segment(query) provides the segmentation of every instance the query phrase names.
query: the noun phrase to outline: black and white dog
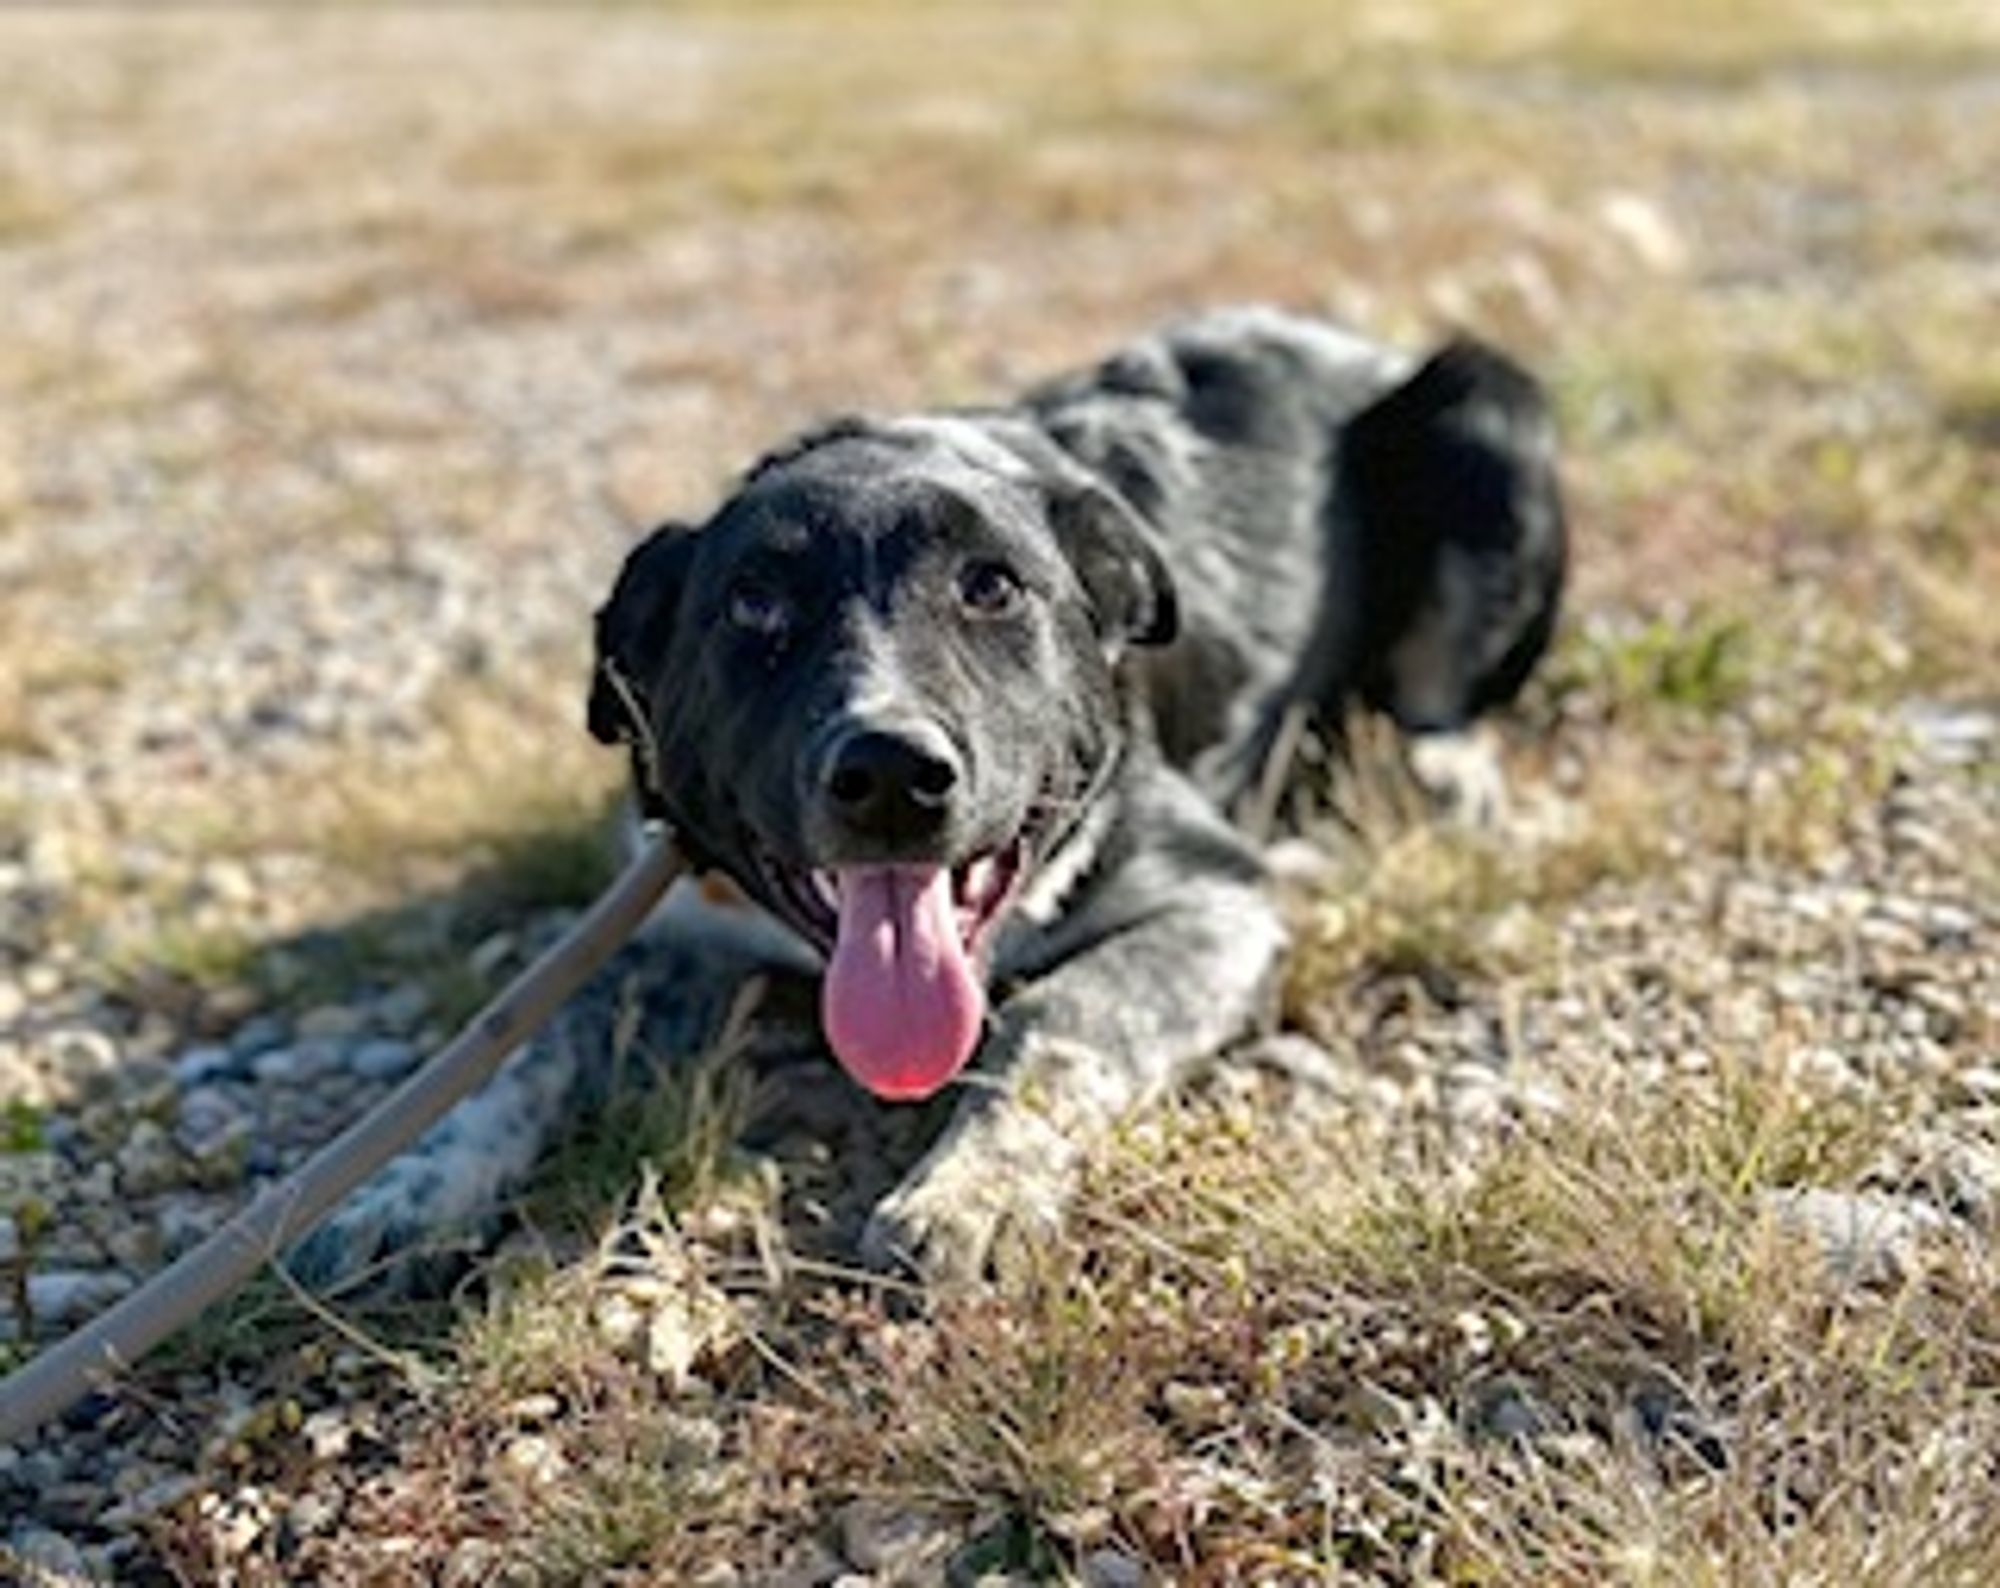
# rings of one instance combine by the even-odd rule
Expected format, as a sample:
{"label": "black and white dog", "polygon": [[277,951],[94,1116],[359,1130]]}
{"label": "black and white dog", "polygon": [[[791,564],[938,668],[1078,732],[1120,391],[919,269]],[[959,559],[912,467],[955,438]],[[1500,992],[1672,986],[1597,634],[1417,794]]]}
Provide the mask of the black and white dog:
{"label": "black and white dog", "polygon": [[[960,1100],[920,1162],[873,1207],[863,1255],[937,1276],[977,1270],[1002,1225],[1055,1218],[1081,1159],[1117,1124],[1255,1024],[1285,941],[1255,847],[1228,818],[1257,784],[1288,717],[1333,721],[1356,702],[1385,713],[1412,735],[1454,733],[1516,693],[1549,640],[1565,571],[1565,537],[1547,408],[1533,380],[1492,349],[1458,340],[1422,364],[1326,325],[1259,308],[1188,318],[1004,407],[828,424],[759,462],[704,525],[662,527],[632,553],[598,619],[591,731],[631,748],[639,806],[762,908],[761,953],[817,980],[822,1040],[857,1084],[903,1103],[956,1087]],[[360,1193],[298,1255],[315,1278],[348,1272],[435,1222],[481,1215],[525,1172],[588,1085],[592,1044],[558,1032],[527,1047],[490,1087]],[[706,929],[691,893],[665,911],[667,937]]]}

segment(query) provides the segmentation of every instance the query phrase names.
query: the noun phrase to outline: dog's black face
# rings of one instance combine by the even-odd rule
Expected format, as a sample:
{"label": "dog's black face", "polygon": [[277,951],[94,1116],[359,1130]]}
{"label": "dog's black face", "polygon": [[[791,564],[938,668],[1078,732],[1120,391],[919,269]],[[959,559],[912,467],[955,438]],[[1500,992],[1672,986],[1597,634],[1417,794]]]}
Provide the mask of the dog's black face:
{"label": "dog's black face", "polygon": [[590,725],[600,737],[633,743],[644,796],[700,859],[720,867],[827,956],[823,1017],[832,1048],[859,1080],[886,1097],[923,1097],[953,1076],[975,1048],[983,1019],[985,954],[1006,911],[1118,759],[1123,731],[1113,664],[1125,646],[1170,638],[1174,611],[1164,570],[1129,510],[1091,482],[1040,466],[948,421],[890,427],[848,425],[763,465],[703,528],[663,528],[633,554],[600,618]]}

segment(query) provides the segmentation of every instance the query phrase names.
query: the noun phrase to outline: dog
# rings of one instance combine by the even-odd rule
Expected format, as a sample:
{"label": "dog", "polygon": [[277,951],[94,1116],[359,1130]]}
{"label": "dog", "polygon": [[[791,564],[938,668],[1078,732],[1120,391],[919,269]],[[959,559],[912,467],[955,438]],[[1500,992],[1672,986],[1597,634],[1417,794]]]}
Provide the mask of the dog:
{"label": "dog", "polygon": [[[1001,1232],[1056,1224],[1083,1160],[1113,1129],[1266,1018],[1286,937],[1257,845],[1236,819],[1272,777],[1288,723],[1336,724],[1355,706],[1387,715],[1417,744],[1446,742],[1515,697],[1551,639],[1568,550],[1549,408],[1535,380],[1497,350],[1461,337],[1420,361],[1324,322],[1247,307],[1187,317],[1006,405],[827,423],[756,462],[705,523],[663,525],[631,553],[598,615],[588,728],[630,755],[637,808],[756,908],[716,909],[713,889],[683,889],[606,976],[630,975],[667,950],[728,939],[733,953],[817,983],[818,1040],[856,1085],[894,1108],[946,1097],[950,1115],[915,1166],[875,1202],[859,1241],[866,1261],[936,1280],[979,1273]],[[560,1024],[354,1198],[295,1254],[294,1269],[320,1279],[356,1271],[436,1223],[488,1214],[599,1079],[602,1021],[587,1041]],[[699,976],[679,975],[673,994],[700,998]]]}

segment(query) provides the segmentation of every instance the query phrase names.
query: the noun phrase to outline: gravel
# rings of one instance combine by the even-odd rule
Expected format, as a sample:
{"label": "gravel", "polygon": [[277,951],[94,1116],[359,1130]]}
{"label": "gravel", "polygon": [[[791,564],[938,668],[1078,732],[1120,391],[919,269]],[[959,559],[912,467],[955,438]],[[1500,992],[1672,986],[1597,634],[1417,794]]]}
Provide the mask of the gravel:
{"label": "gravel", "polygon": [[52,1326],[69,1327],[83,1321],[126,1295],[134,1285],[132,1276],[109,1269],[42,1269],[29,1274],[25,1287],[30,1314],[44,1330]]}
{"label": "gravel", "polygon": [[[1727,1047],[1792,1040],[1787,1061],[1802,1082],[1827,1096],[1857,1097],[1914,1073],[1934,1078],[1903,1161],[1879,1164],[1866,1191],[1804,1185],[1770,1197],[1771,1216],[1819,1250],[1834,1273],[1857,1285],[1887,1284],[1919,1258],[1925,1242],[1992,1233],[2000,1192],[2000,1058],[1980,1045],[2000,996],[1989,901],[1971,896],[1948,855],[1963,852],[2000,814],[1954,760],[1919,757],[1888,799],[1852,816],[1844,849],[1811,868],[1759,863],[1672,869],[1588,894],[1553,924],[1559,961],[1578,967],[1548,994],[1501,1006],[1478,978],[1439,990],[1441,1001],[1356,998],[1340,1030],[1285,1033],[1244,1054],[1248,1067],[1278,1073],[1320,1107],[1431,1116],[1448,1132],[1491,1133],[1512,1119],[1566,1108],[1555,1070],[1581,1052],[1646,1073],[1701,1072]],[[28,1256],[27,1298],[38,1337],[83,1320],[210,1231],[262,1177],[281,1172],[409,1071],[423,1049],[407,1032],[429,1015],[428,998],[392,986],[300,1012],[262,1011],[183,1046],[164,1045],[99,1005],[103,1026],[7,1027],[6,1040],[63,1098],[34,1150],[0,1156],[0,1177],[17,1199],[30,1190],[51,1214],[31,1238],[13,1217],[0,1218],[0,1262]],[[41,1524],[18,1536],[58,1581],[98,1581],[164,1517],[195,1509],[221,1557],[269,1547],[270,1528],[338,1528],[343,1475],[364,1471],[366,1417],[335,1401],[295,1414],[321,1480],[294,1496],[215,1485],[213,1462],[272,1414],[266,1399],[195,1375],[191,1404],[237,1404],[213,1423],[208,1456],[159,1449],[149,1420],[90,1413],[49,1450],[0,1452],[0,1502]],[[840,1568],[883,1581],[916,1580],[967,1543],[963,1532],[900,1507],[855,1505],[840,1515]],[[1685,1410],[1633,1401],[1634,1428],[1696,1452],[1723,1450],[1727,1441]],[[1479,1432],[1505,1441],[1535,1437],[1539,1417],[1532,1402],[1498,1384],[1472,1410]],[[559,1481],[560,1448],[525,1410],[502,1461],[538,1484]],[[1083,1575],[1092,1582],[1141,1580],[1117,1551],[1097,1551]],[[1175,1419],[1197,1429],[1205,1407],[1168,1400]],[[534,923],[508,938],[517,950],[545,932]],[[1940,842],[1908,842],[1913,827],[1944,835]]]}
{"label": "gravel", "polygon": [[[742,224],[724,241],[668,236],[569,316],[469,316],[422,292],[311,323],[280,312],[329,247],[312,193],[236,195],[207,216],[134,178],[123,142],[45,116],[24,132],[18,167],[61,173],[91,199],[75,234],[0,250],[0,294],[76,382],[21,416],[21,505],[0,502],[0,580],[9,581],[8,619],[69,646],[12,737],[0,695],[0,792],[35,817],[0,832],[0,1272],[22,1275],[26,1316],[0,1286],[0,1340],[42,1342],[114,1301],[382,1096],[432,1047],[439,1000],[411,963],[353,974],[338,993],[218,975],[197,993],[152,987],[147,971],[245,936],[302,960],[345,945],[337,864],[219,831],[196,854],[165,836],[183,801],[223,794],[238,807],[358,761],[393,779],[466,695],[544,701],[581,675],[586,622],[640,512],[693,495],[776,418],[869,386],[851,369],[826,391],[766,393],[725,413],[702,377],[634,371],[690,354],[752,367],[759,301],[802,342],[846,339],[839,293],[822,312],[797,302],[829,267],[824,234]],[[1531,996],[1466,980],[1414,997],[1405,983],[1361,990],[1332,1029],[1276,1036],[1253,1057],[1334,1108],[1431,1116],[1448,1133],[1486,1134],[1567,1105],[1557,1073],[1580,1055],[1643,1075],[1700,1070],[1729,1048],[1780,1046],[1800,1080],[1829,1097],[1866,1098],[1915,1074],[1930,1083],[1901,1158],[1878,1165],[1866,1191],[1801,1185],[1771,1209],[1858,1284],[1889,1277],[1931,1241],[2000,1230],[2000,1057],[1990,1045],[2000,986],[1994,898],[1977,894],[1966,860],[2000,847],[2000,713],[1979,700],[1918,698],[1865,708],[1898,772],[1885,795],[1842,812],[1838,844],[1813,861],[1687,853],[1644,877],[1594,888],[1554,920],[1501,912],[1486,945],[1502,956],[1546,952],[1565,972]],[[224,1564],[283,1527],[301,1536],[338,1528],[343,1494],[389,1460],[370,1430],[367,1355],[336,1353],[299,1405],[288,1361],[187,1367],[130,1402],[101,1397],[30,1445],[0,1448],[0,1511],[15,1575],[48,1585],[116,1580],[165,1513],[195,1513]],[[856,1504],[839,1517],[840,1547],[801,1545],[798,1581],[930,1564],[960,1543],[914,1512]],[[256,105],[263,121],[195,117],[164,160],[290,117],[268,42],[215,39],[220,103]],[[1753,698],[1705,732],[1721,746],[1704,788],[1782,792],[1800,777],[1796,757],[1745,729],[1766,703]],[[1599,217],[1624,252],[1677,270],[1700,234],[1644,194],[1612,193]],[[487,984],[546,940],[564,915],[514,910],[481,922],[449,971]],[[290,1416],[321,1485],[286,1493],[242,1479],[231,1448]],[[1483,1413],[1499,1438],[1531,1433],[1535,1408],[1499,1387]],[[353,125],[332,78],[299,85],[300,116]],[[670,50],[637,79],[662,101],[699,78]],[[549,1479],[555,1442],[525,1427],[505,1459]],[[1084,1580],[1111,1586],[1143,1577],[1108,1547],[1083,1561]],[[1664,1401],[1640,1410],[1651,1432],[1676,1428],[1683,1413]],[[596,267],[529,255],[550,280]],[[103,949],[150,943],[136,971]],[[468,1582],[493,1564],[468,1545]]]}
{"label": "gravel", "polygon": [[25,1588],[79,1588],[106,1580],[91,1570],[81,1550],[64,1535],[46,1528],[28,1526],[17,1530],[7,1540],[6,1553],[12,1557],[11,1564]]}
{"label": "gravel", "polygon": [[1909,1271],[1925,1239],[1941,1233],[1953,1223],[1949,1215],[1922,1197],[1874,1192],[1840,1192],[1814,1187],[1774,1194],[1768,1201],[1772,1212],[1782,1224],[1809,1238],[1817,1246],[1830,1269],[1843,1280],[1858,1284],[1891,1282]]}
{"label": "gravel", "polygon": [[179,1053],[172,1062],[175,1081],[184,1088],[198,1088],[211,1081],[237,1078],[242,1074],[241,1054],[231,1046],[199,1045]]}
{"label": "gravel", "polygon": [[[1488,1133],[1527,1113],[1559,1113],[1566,1104],[1552,1061],[1586,1051],[1639,1072],[1701,1071],[1722,1048],[1808,1032],[1788,1053],[1795,1074],[1828,1096],[1857,1096],[1913,1073],[1936,1078],[1927,1115],[1913,1123],[1908,1162],[1883,1164],[1867,1192],[1803,1186],[1771,1200],[1773,1216],[1818,1247],[1835,1272],[1860,1285],[1892,1280],[1929,1240],[1994,1229],[2000,1182],[2000,1057],[1977,1046],[2000,996],[1989,901],[1970,895],[1954,858],[1993,830],[1993,798],[1952,753],[1932,757],[1921,739],[1902,779],[1876,809],[1852,812],[1842,850],[1810,868],[1770,863],[1671,869],[1589,895],[1551,924],[1560,960],[1585,967],[1549,994],[1502,1008],[1476,979],[1431,1002],[1355,1000],[1339,1030],[1281,1034],[1246,1056],[1331,1107],[1431,1115],[1448,1131]],[[429,995],[409,983],[361,989],[347,1002],[245,1010],[236,1023],[181,1042],[79,985],[61,962],[16,955],[14,984],[49,989],[57,1019],[30,1001],[0,1028],[0,1050],[50,1111],[31,1149],[0,1156],[0,1185],[49,1213],[31,1238],[15,1216],[0,1218],[0,1261],[28,1260],[26,1293],[37,1338],[85,1319],[211,1230],[260,1180],[283,1171],[410,1071],[424,1050],[414,1033],[431,1014]],[[113,1418],[87,1439],[0,1458],[0,1504],[32,1519],[15,1541],[53,1582],[101,1579],[163,1517],[196,1508],[221,1557],[264,1547],[271,1527],[338,1527],[340,1486],[289,1497],[215,1485],[211,1459],[151,1448],[150,1420]],[[965,1543],[962,1535],[904,1510],[853,1508],[841,1516],[841,1569],[905,1581]],[[324,1404],[305,1413],[302,1433],[322,1474],[352,1473],[368,1443],[344,1410]],[[468,970],[488,975],[544,937],[554,918],[499,930],[466,952]],[[555,1482],[558,1447],[528,1419],[502,1459],[536,1481]],[[1535,1407],[1498,1389],[1480,1403],[1480,1427],[1503,1440],[1531,1436]],[[1656,1406],[1653,1420],[1691,1448],[1710,1448],[1718,1436]],[[1136,1581],[1117,1552],[1098,1552],[1087,1581]],[[191,1405],[231,1390],[195,1376]],[[244,1429],[268,1411],[252,1395],[234,1419]],[[210,1445],[222,1451],[236,1438],[225,1415]],[[47,883],[38,868],[21,866],[23,888]]]}
{"label": "gravel", "polygon": [[399,1079],[415,1066],[419,1056],[416,1047],[407,1041],[391,1038],[379,1038],[358,1044],[348,1054],[348,1064],[355,1075],[366,1081],[390,1081]]}

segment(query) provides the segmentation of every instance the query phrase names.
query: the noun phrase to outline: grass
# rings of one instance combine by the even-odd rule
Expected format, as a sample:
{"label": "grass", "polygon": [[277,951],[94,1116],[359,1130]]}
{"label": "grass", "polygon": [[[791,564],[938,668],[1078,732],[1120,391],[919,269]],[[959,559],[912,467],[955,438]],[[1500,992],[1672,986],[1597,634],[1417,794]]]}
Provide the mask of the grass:
{"label": "grass", "polygon": [[653,1186],[654,1206],[708,1204],[745,1198],[756,1208],[762,1189],[735,1152],[734,1143],[748,1116],[749,1082],[738,1060],[740,1025],[759,996],[755,983],[745,988],[734,1015],[707,1054],[679,1062],[649,1051],[636,1008],[625,1011],[616,1024],[613,1094],[599,1115],[583,1124],[547,1162],[529,1199],[531,1220],[587,1228],[643,1177]]}
{"label": "grass", "polygon": [[[773,4],[494,15],[472,36],[366,6],[219,33],[171,16],[10,19],[0,66],[24,139],[0,180],[0,255],[44,284],[0,379],[23,440],[0,464],[0,760],[38,776],[90,760],[99,716],[256,601],[279,553],[392,557],[411,537],[450,544],[577,609],[564,645],[532,643],[434,691],[414,743],[332,741],[205,779],[129,745],[137,772],[62,800],[0,792],[0,845],[63,860],[52,925],[109,992],[174,1034],[416,980],[449,1026],[488,990],[470,956],[603,885],[616,765],[575,728],[588,587],[619,549],[588,526],[693,510],[767,441],[831,409],[977,399],[1083,358],[1160,313],[1215,299],[1277,298],[1414,342],[1459,325],[1500,338],[1547,374],[1559,404],[1580,550],[1570,624],[1509,734],[1520,820],[1499,839],[1432,823],[1388,748],[1360,742],[1327,872],[1299,898],[1284,1010],[1370,1096],[1468,1023],[1531,1078],[1538,1100],[1470,1129],[1424,1088],[1372,1109],[1218,1087],[1133,1130],[1099,1161],[1071,1229],[1001,1291],[926,1304],[813,1259],[791,1225],[818,1183],[736,1146],[743,1078],[719,1059],[618,1094],[523,1202],[524,1236],[445,1306],[327,1319],[260,1289],[146,1382],[194,1443],[209,1500],[336,1492],[337,1522],[269,1528],[227,1558],[195,1501],[159,1523],[150,1542],[190,1581],[423,1580],[507,1569],[539,1582],[751,1579],[835,1545],[857,1506],[916,1521],[955,1574],[1074,1581],[1099,1549],[1185,1582],[1974,1583],[2000,1575],[1988,1488],[2000,1435],[1992,1259],[1977,1241],[1931,1237],[1891,1276],[1844,1281],[1780,1213],[1787,1191],[1876,1189],[1935,1157],[1939,1082],[1893,1075],[1871,1109],[1814,1088],[1804,1054],[1873,1051],[1946,956],[1884,967],[1859,926],[1804,954],[1727,919],[1740,887],[1976,899],[1992,864],[1991,771],[1956,782],[1917,838],[1882,815],[1923,772],[1895,715],[1908,699],[1983,700],[1996,673],[1992,317],[1995,17],[1979,5],[1310,3],[941,7]],[[312,1457],[305,1416],[354,1405],[372,1427],[353,1482]],[[1835,1014],[1775,990],[1819,971],[1872,990]],[[97,621],[108,597],[155,576],[167,594],[124,628]],[[1961,1012],[1947,1058],[1977,1063],[1992,1022]],[[210,1392],[223,1375],[250,1385],[256,1413],[232,1421]],[[50,1122],[12,1110],[4,1134],[24,1145]]]}
{"label": "grass", "polygon": [[60,226],[63,208],[56,198],[10,161],[0,168],[0,246],[38,239]]}
{"label": "grass", "polygon": [[[1771,1064],[1729,1054],[1712,1073],[1640,1088],[1603,1071],[1581,1077],[1569,1112],[1451,1165],[1386,1155],[1366,1130],[1275,1130],[1202,1104],[1150,1124],[1100,1169],[1079,1211],[1079,1234],[1013,1290],[945,1302],[912,1319],[867,1292],[787,1299],[759,1285],[728,1300],[713,1284],[728,1265],[690,1245],[649,1181],[594,1255],[512,1293],[465,1327],[448,1387],[419,1427],[411,1491],[364,1511],[368,1529],[436,1522],[438,1543],[419,1525],[417,1560],[468,1528],[504,1527],[520,1557],[555,1581],[643,1580],[729,1559],[754,1568],[775,1527],[866,1501],[954,1528],[956,1563],[1065,1579],[1090,1549],[1112,1546],[1193,1578],[1318,1576],[1491,1582],[1982,1581],[2000,1557],[1977,1450],[1994,1439],[2000,1326],[1988,1255],[1966,1243],[1938,1242],[1898,1276],[1863,1286],[1843,1280],[1773,1212],[1776,1192],[1857,1183],[1903,1124],[1904,1108],[1828,1108]],[[681,1378],[647,1363],[659,1308],[687,1325],[706,1343]]]}
{"label": "grass", "polygon": [[1727,711],[1742,699],[1749,685],[1749,653],[1757,638],[1756,627],[1744,618],[1708,613],[1686,613],[1660,616],[1614,628],[1599,625],[1584,630],[1557,661],[1551,686],[1558,693],[1571,689],[1607,697],[1616,712],[1659,707],[1711,716]]}
{"label": "grass", "polygon": [[0,1151],[11,1153],[37,1152],[44,1146],[44,1118],[41,1110],[19,1099],[10,1099],[0,1113]]}
{"label": "grass", "polygon": [[[609,766],[582,744],[559,746],[527,768],[511,753],[524,725],[507,703],[473,697],[458,703],[425,749],[391,767],[364,759],[268,779],[241,810],[252,780],[160,798],[152,815],[156,838],[187,861],[134,877],[120,860],[117,833],[88,833],[74,862],[88,885],[64,901],[63,930],[93,944],[91,978],[124,1003],[201,1024],[250,998],[295,1009],[345,1000],[390,983],[412,983],[426,990],[433,1018],[448,1023],[468,1017],[493,991],[492,973],[472,963],[476,948],[537,913],[583,906],[599,894],[617,869]],[[216,895],[213,867],[253,867],[276,856],[287,870],[322,869],[328,881],[306,899],[264,898],[261,918]]]}

